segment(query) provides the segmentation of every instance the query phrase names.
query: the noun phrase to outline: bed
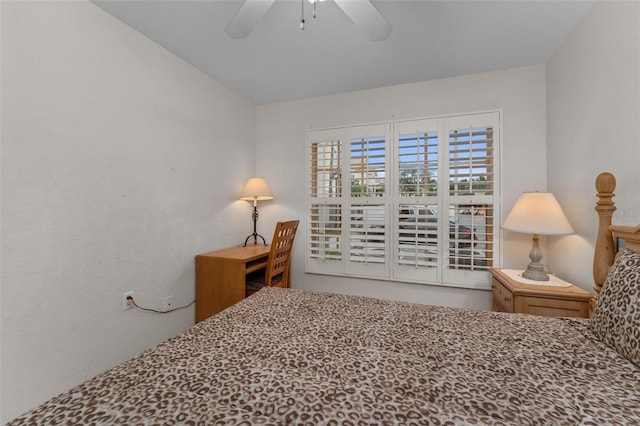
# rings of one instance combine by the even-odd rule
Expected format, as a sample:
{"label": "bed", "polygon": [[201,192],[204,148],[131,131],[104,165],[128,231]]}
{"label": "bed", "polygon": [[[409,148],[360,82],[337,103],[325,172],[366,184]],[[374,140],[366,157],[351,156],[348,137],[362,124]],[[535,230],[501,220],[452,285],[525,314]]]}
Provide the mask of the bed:
{"label": "bed", "polygon": [[[640,245],[640,228],[611,227],[613,176],[598,177],[599,234],[593,268],[599,300],[594,300],[593,319],[555,318],[420,305],[358,297],[269,287],[148,351],[56,397],[9,423],[9,425],[68,424],[170,425],[174,424],[275,425],[293,424],[400,425],[486,424],[623,425],[640,423],[640,357],[637,346],[640,339],[640,273],[640,256],[629,249]],[[627,239],[627,249],[614,259],[615,236]]]}

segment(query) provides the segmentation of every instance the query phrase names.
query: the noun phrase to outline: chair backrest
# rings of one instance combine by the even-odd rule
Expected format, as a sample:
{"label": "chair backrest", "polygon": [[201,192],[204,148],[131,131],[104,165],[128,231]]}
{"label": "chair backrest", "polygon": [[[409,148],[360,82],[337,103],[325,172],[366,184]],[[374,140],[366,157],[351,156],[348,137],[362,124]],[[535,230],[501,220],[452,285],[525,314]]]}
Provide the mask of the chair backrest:
{"label": "chair backrest", "polygon": [[[279,222],[276,225],[270,249],[270,252],[265,274],[265,286],[289,287],[289,269],[291,258],[291,252],[299,221],[294,219],[293,221]],[[277,277],[282,274],[282,279],[274,283],[274,277]]]}

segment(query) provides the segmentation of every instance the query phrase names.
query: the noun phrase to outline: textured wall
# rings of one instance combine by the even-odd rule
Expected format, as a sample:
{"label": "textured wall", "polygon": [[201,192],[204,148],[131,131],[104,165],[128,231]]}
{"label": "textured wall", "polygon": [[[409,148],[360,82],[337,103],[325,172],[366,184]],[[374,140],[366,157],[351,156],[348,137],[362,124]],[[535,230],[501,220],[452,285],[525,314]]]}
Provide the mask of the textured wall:
{"label": "textured wall", "polygon": [[595,194],[595,178],[601,171],[613,172],[618,182],[615,199],[618,209],[613,218],[615,224],[638,225],[640,221],[640,2],[605,1],[598,2],[572,35],[547,64],[548,132],[548,187],[556,194],[577,234],[568,237],[552,239],[549,255],[553,269],[571,281],[590,291],[593,287],[592,264],[597,226],[597,215],[593,209],[597,200]]}
{"label": "textured wall", "polygon": [[254,174],[255,107],[89,2],[7,2],[2,4],[2,423],[38,403],[194,324],[194,308],[162,316],[121,309],[121,294],[134,289],[138,303],[159,309],[165,296],[173,294],[175,306],[194,300],[194,254],[241,242],[250,231],[250,205],[236,199],[246,178]]}

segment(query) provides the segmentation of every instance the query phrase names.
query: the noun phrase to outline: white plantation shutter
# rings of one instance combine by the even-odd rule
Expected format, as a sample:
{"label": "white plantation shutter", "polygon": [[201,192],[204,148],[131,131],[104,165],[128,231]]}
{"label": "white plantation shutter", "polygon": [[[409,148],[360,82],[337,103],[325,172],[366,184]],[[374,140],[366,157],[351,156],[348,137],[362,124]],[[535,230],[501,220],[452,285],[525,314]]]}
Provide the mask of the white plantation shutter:
{"label": "white plantation shutter", "polygon": [[418,196],[437,195],[438,157],[438,136],[437,131],[429,131],[419,132],[417,131],[412,133],[401,133],[397,140],[398,163],[397,173],[399,185],[398,191],[400,196]]}
{"label": "white plantation shutter", "polygon": [[463,282],[472,285],[480,284],[486,281],[486,270],[494,264],[495,247],[497,243],[493,228],[497,226],[494,207],[497,203],[497,189],[496,172],[497,146],[496,141],[499,136],[499,113],[486,113],[445,118],[443,125],[443,131],[447,138],[447,155],[444,159],[444,169],[448,171],[448,188],[443,195],[442,205],[447,207],[450,226],[448,234],[449,249],[445,257],[442,281],[446,283]]}
{"label": "white plantation shutter", "polygon": [[384,205],[377,204],[371,205],[364,205],[352,204],[350,208],[350,261],[360,263],[385,263],[385,246],[386,238]]}
{"label": "white plantation shutter", "polygon": [[309,254],[311,258],[323,260],[341,260],[343,251],[341,234],[342,230],[342,216],[341,205],[337,204],[312,204],[310,209],[309,226]]}
{"label": "white plantation shutter", "polygon": [[395,279],[412,281],[435,282],[439,281],[440,275],[439,266],[442,262],[441,248],[439,244],[440,228],[438,210],[441,142],[439,136],[439,119],[426,119],[399,122],[395,123],[394,136],[395,145],[396,171],[392,209],[395,213],[393,218],[394,240],[394,255],[391,263],[392,275]]}
{"label": "white plantation shutter", "polygon": [[316,198],[337,197],[341,196],[342,187],[341,183],[342,143],[340,140],[330,140],[326,141],[313,142],[311,150],[311,182],[309,196]]}
{"label": "white plantation shutter", "polygon": [[386,190],[388,186],[387,161],[387,152],[390,133],[388,124],[311,131],[307,132],[308,146],[308,168],[307,179],[309,191],[307,196],[308,224],[306,267],[307,272],[350,274],[365,276],[386,276],[387,252],[388,241],[386,227]]}
{"label": "white plantation shutter", "polygon": [[350,189],[347,201],[349,216],[348,238],[349,242],[349,256],[345,258],[345,272],[352,275],[378,277],[388,277],[388,254],[389,240],[386,226],[388,213],[386,209],[388,181],[388,156],[387,152],[390,139],[390,125],[381,125],[358,126],[344,130],[350,144],[349,160],[350,168],[349,184]]}
{"label": "white plantation shutter", "polygon": [[399,204],[396,222],[396,252],[393,278],[411,280],[418,280],[435,282],[438,278],[438,268],[440,261],[440,248],[438,242],[438,204]]}
{"label": "white plantation shutter", "polygon": [[457,252],[453,249],[450,254],[450,267],[454,269],[466,269],[474,271],[482,271],[486,270],[493,265],[494,253],[494,246],[493,242],[494,234],[493,230],[494,226],[494,216],[493,212],[494,208],[491,203],[476,204],[454,204],[449,206],[450,215],[456,223],[465,223],[468,229],[473,229],[474,237],[474,246],[473,250],[465,249],[465,243],[468,244],[467,239],[462,236],[460,232],[456,235],[451,232],[453,248],[458,248]]}
{"label": "white plantation shutter", "polygon": [[323,273],[480,288],[487,288],[486,269],[493,266],[498,250],[498,243],[494,229],[497,223],[499,136],[500,131],[499,112],[427,119],[396,121],[387,124],[307,131],[308,170],[307,179],[309,191],[307,199],[308,217],[307,272]]}
{"label": "white plantation shutter", "polygon": [[493,127],[473,127],[449,130],[449,178],[451,195],[472,195],[479,191],[489,195],[493,194]]}
{"label": "white plantation shutter", "polygon": [[351,182],[351,196],[357,196],[367,197],[376,196],[384,196],[385,187],[386,151],[386,146],[385,135],[375,137],[359,137],[351,140],[350,164],[351,166],[350,176]]}
{"label": "white plantation shutter", "polygon": [[339,273],[343,272],[342,261],[344,255],[343,232],[343,208],[342,197],[343,189],[342,178],[343,156],[343,142],[339,135],[331,131],[321,131],[314,134],[309,146],[307,181],[308,218],[307,247],[307,266],[311,270],[323,271],[327,273]]}

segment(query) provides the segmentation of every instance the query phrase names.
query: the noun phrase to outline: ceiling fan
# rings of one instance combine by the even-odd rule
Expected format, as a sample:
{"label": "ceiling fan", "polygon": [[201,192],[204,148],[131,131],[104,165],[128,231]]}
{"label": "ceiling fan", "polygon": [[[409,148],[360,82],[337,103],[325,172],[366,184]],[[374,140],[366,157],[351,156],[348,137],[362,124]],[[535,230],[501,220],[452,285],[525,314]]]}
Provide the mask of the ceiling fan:
{"label": "ceiling fan", "polygon": [[[387,39],[391,33],[392,27],[369,0],[333,0],[341,9],[372,41],[381,41]],[[267,12],[276,0],[245,0],[243,4],[235,15],[225,28],[225,32],[233,38],[246,38],[257,24]],[[316,2],[321,0],[306,0],[313,5],[315,18],[315,12]],[[304,30],[304,12],[301,21],[300,28]]]}

